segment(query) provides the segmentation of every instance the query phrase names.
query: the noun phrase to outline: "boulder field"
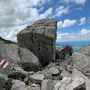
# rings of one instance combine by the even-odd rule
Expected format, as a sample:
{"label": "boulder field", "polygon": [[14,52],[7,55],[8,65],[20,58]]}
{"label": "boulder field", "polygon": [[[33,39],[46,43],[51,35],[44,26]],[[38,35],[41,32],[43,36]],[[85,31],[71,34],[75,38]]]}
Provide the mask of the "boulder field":
{"label": "boulder field", "polygon": [[57,21],[53,19],[43,19],[37,21],[32,25],[27,27],[19,32],[17,36],[18,42],[18,44],[15,43],[11,44],[6,44],[5,42],[1,41],[0,42],[0,62],[4,59],[8,62],[8,66],[4,69],[0,64],[0,90],[90,90],[90,46],[85,47],[80,50],[81,51],[75,52],[74,53],[72,46],[67,46],[63,49],[56,49],[56,39],[57,25]]}

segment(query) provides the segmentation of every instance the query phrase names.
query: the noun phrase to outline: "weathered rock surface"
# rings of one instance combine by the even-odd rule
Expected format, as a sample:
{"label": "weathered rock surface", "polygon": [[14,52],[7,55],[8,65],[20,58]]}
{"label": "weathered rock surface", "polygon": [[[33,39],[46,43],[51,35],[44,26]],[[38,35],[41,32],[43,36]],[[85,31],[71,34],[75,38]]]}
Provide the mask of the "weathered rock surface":
{"label": "weathered rock surface", "polygon": [[73,49],[71,45],[68,46],[67,46],[63,49],[59,50],[61,49],[56,49],[56,59],[60,59],[60,61],[65,60],[65,57],[67,54],[71,56],[73,53]]}
{"label": "weathered rock surface", "polygon": [[28,72],[23,70],[20,66],[16,65],[14,66],[14,70],[12,71],[19,72],[26,75],[27,73],[28,75]]}
{"label": "weathered rock surface", "polygon": [[0,73],[0,90],[4,90],[1,88],[3,88],[8,79],[8,76],[4,74]]}
{"label": "weathered rock surface", "polygon": [[12,86],[11,90],[27,90],[27,89],[24,82],[17,80],[13,80],[12,82]]}
{"label": "weathered rock surface", "polygon": [[83,78],[77,77],[73,79],[72,83],[71,83],[67,86],[66,90],[85,90],[86,88],[85,82]]}
{"label": "weathered rock surface", "polygon": [[81,53],[85,55],[86,55],[90,56],[90,46],[86,46],[88,47],[85,47],[78,51]]}
{"label": "weathered rock surface", "polygon": [[33,83],[35,84],[32,84],[29,90],[41,90],[40,87],[40,85]]}
{"label": "weathered rock surface", "polygon": [[35,83],[40,84],[41,84],[42,80],[45,78],[44,75],[45,74],[41,74],[37,73],[35,74],[30,76],[30,80]]}
{"label": "weathered rock surface", "polygon": [[39,59],[43,66],[45,66],[51,61],[55,61],[55,49],[56,37],[57,25],[57,21],[53,19],[44,19],[36,21],[33,25],[26,27],[24,30],[20,31],[21,32],[17,35],[18,43],[19,41],[19,46],[24,47],[28,49],[34,53]]}
{"label": "weathered rock surface", "polygon": [[59,81],[57,80],[51,80],[47,79],[42,81],[41,90],[56,90],[54,88],[55,84],[59,83]]}
{"label": "weathered rock surface", "polygon": [[41,88],[41,90],[83,90],[81,89],[86,90],[85,82],[83,78],[79,78],[77,77],[73,79],[73,78],[68,77],[64,77],[61,81],[55,80],[43,80]]}
{"label": "weathered rock surface", "polygon": [[59,70],[55,67],[52,67],[49,69],[52,75],[55,76],[59,75],[60,74]]}
{"label": "weathered rock surface", "polygon": [[72,74],[72,78],[79,77],[79,78],[83,78],[85,81],[86,86],[86,90],[90,90],[90,79],[87,78],[89,77],[87,77],[79,71],[77,69],[73,69]]}
{"label": "weathered rock surface", "polygon": [[52,79],[52,75],[49,69],[47,68],[42,71],[45,77],[45,79]]}
{"label": "weathered rock surface", "polygon": [[17,65],[21,63],[24,64],[29,65],[32,69],[33,70],[37,70],[40,66],[39,59],[30,51],[24,48],[21,48],[17,46],[19,45],[11,44],[4,44],[4,42],[0,42],[0,62],[4,59],[9,63],[7,67],[8,68],[3,69],[0,65],[0,72],[7,74],[10,74],[12,70],[14,65]]}
{"label": "weathered rock surface", "polygon": [[63,70],[62,69],[61,75],[60,73],[61,78],[67,77],[71,77],[71,73],[67,72],[69,71]]}
{"label": "weathered rock surface", "polygon": [[78,53],[74,53],[72,56],[73,68],[76,68],[77,69],[90,78],[90,56],[84,54],[84,53],[76,52]]}
{"label": "weathered rock surface", "polygon": [[40,66],[39,59],[36,57],[38,56],[36,56],[30,51],[24,48],[20,48],[19,46],[19,54],[21,61],[20,63],[24,64],[26,66],[30,66],[32,70],[38,70]]}

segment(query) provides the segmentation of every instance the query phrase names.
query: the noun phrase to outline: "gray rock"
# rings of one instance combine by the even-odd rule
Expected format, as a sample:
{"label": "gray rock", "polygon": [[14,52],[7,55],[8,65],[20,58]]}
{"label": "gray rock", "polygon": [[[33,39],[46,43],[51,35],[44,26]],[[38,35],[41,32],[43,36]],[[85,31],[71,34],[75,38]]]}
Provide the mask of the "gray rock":
{"label": "gray rock", "polygon": [[83,78],[85,81],[86,86],[86,90],[90,90],[90,79],[87,78],[89,77],[87,77],[79,71],[77,69],[73,69],[72,76],[72,78],[79,77],[79,78]]}
{"label": "gray rock", "polygon": [[27,73],[28,75],[28,72],[22,69],[20,66],[16,65],[14,67],[14,71],[17,72],[21,72],[21,73],[26,75]]}
{"label": "gray rock", "polygon": [[45,79],[52,79],[52,75],[49,69],[47,68],[43,70],[43,73],[45,77]]}
{"label": "gray rock", "polygon": [[4,42],[0,42],[0,63],[4,58],[8,63],[8,65],[4,70],[1,66],[0,68],[0,72],[6,74],[10,74],[12,69],[11,67],[13,62],[14,66],[16,63],[17,65],[20,60],[18,53],[18,46],[13,44],[4,44]]}
{"label": "gray rock", "polygon": [[19,48],[19,53],[21,61],[21,63],[25,65],[26,66],[30,66],[32,70],[38,70],[40,66],[39,59],[36,57],[38,56],[36,56],[30,51],[24,48]]}
{"label": "gray rock", "polygon": [[[67,87],[70,83],[73,80],[70,77],[64,77],[63,79],[54,85],[54,89],[53,90],[67,90],[66,88],[67,88]],[[69,90],[69,89],[68,90]]]}
{"label": "gray rock", "polygon": [[60,82],[55,85],[53,90],[78,90],[85,89],[85,82],[83,78],[79,78],[77,77],[73,79],[73,78],[68,77],[64,77]]}
{"label": "gray rock", "polygon": [[30,88],[29,90],[41,90],[40,87],[40,85],[33,83]]}
{"label": "gray rock", "polygon": [[66,55],[70,55],[70,57],[73,53],[73,49],[71,45],[70,45],[68,46],[67,46],[63,49],[61,50],[57,49],[56,52],[56,59],[60,59],[59,63],[60,62],[63,60],[65,60]]}
{"label": "gray rock", "polygon": [[41,90],[55,90],[54,87],[54,85],[58,83],[60,81],[56,80],[52,80],[46,79],[47,80],[43,80],[41,86]]}
{"label": "gray rock", "polygon": [[90,46],[86,46],[88,47],[85,47],[78,51],[81,53],[85,55],[86,55],[90,56]]}
{"label": "gray rock", "polygon": [[73,68],[76,68],[77,69],[90,78],[90,68],[89,70],[90,66],[90,56],[83,54],[79,52],[75,53],[72,55]]}
{"label": "gray rock", "polygon": [[17,80],[12,80],[12,86],[11,90],[27,90],[27,89],[24,82]]}
{"label": "gray rock", "polygon": [[4,59],[8,62],[8,64],[7,68],[3,69],[0,65],[0,72],[8,75],[9,74],[12,72],[14,66],[20,64],[20,63],[25,64],[27,64],[34,70],[38,69],[40,66],[38,58],[30,51],[26,49],[18,47],[18,45],[14,44],[4,44],[4,42],[0,42],[0,59],[1,57],[0,62]]}
{"label": "gray rock", "polygon": [[51,61],[55,61],[55,45],[56,37],[57,25],[57,21],[53,19],[41,19],[43,20],[39,20],[35,22],[36,23],[32,25],[25,28],[24,30],[20,31],[18,35],[17,36],[17,37],[19,44],[20,47],[24,47],[28,49],[34,53],[39,59],[43,66],[45,66]]}
{"label": "gray rock", "polygon": [[[8,76],[4,74],[0,73],[0,88],[2,88],[3,88],[8,79]],[[0,89],[1,90],[3,89]]]}
{"label": "gray rock", "polygon": [[61,81],[59,80],[51,80],[47,79],[49,80],[44,80],[42,81],[41,90],[82,90],[82,89],[86,90],[85,82],[83,78],[77,77],[76,78],[64,77]]}
{"label": "gray rock", "polygon": [[35,73],[34,75],[30,75],[29,79],[34,83],[39,84],[41,84],[42,80],[45,78],[43,74]]}
{"label": "gray rock", "polygon": [[14,44],[4,44],[4,42],[0,42],[0,57],[1,57],[0,61],[3,59],[7,60],[9,63],[13,63],[17,64],[20,60],[18,53],[18,46]]}
{"label": "gray rock", "polygon": [[52,67],[49,69],[52,75],[55,76],[59,75],[60,74],[59,70],[55,67]]}
{"label": "gray rock", "polygon": [[77,77],[75,78],[74,78],[72,83],[67,86],[66,90],[80,90],[84,89],[85,90],[86,88],[85,82],[83,78]]}
{"label": "gray rock", "polygon": [[63,70],[62,69],[61,75],[60,73],[61,78],[67,77],[71,77],[71,73],[67,72],[69,71]]}
{"label": "gray rock", "polygon": [[0,90],[5,90],[5,88],[1,88],[0,86]]}

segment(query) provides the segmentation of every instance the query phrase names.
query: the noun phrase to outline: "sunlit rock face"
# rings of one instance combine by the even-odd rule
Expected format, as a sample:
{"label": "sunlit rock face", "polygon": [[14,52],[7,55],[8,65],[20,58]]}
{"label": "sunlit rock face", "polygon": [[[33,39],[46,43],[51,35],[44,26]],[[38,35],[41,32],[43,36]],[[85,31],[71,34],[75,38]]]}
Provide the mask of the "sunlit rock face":
{"label": "sunlit rock face", "polygon": [[20,31],[17,36],[18,42],[20,47],[24,47],[28,49],[34,53],[39,59],[42,65],[45,66],[51,61],[55,61],[55,51],[56,39],[57,25],[57,21],[53,19],[44,19],[36,21],[33,25],[27,27],[23,30]]}

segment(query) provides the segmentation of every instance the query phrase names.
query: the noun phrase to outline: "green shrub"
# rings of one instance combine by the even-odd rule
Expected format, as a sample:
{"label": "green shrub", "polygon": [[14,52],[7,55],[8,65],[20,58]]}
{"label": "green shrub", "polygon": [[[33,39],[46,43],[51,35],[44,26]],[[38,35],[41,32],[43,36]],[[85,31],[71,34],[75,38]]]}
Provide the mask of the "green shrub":
{"label": "green shrub", "polygon": [[26,71],[32,71],[32,69],[29,65],[23,64],[21,64],[21,67]]}
{"label": "green shrub", "polygon": [[22,73],[20,72],[12,72],[9,76],[9,78],[18,79],[16,78],[21,78],[22,77]]}

